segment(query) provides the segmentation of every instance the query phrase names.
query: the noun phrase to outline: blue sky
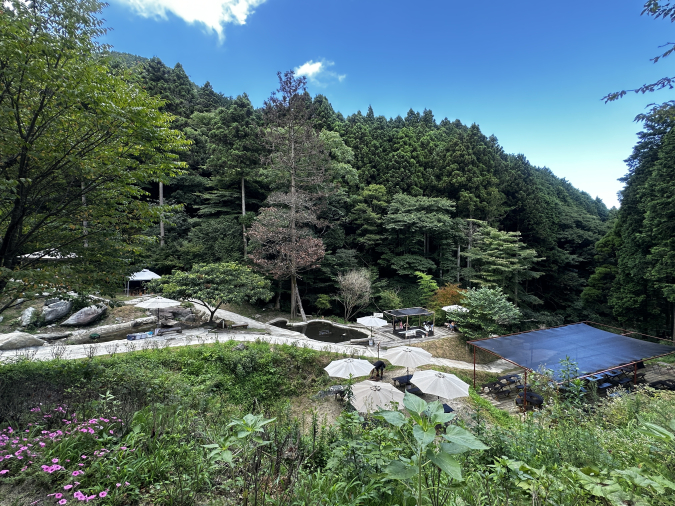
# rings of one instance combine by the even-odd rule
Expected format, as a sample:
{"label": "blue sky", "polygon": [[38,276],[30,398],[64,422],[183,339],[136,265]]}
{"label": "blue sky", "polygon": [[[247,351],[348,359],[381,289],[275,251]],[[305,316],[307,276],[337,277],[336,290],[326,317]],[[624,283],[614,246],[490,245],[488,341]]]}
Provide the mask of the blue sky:
{"label": "blue sky", "polygon": [[508,153],[523,153],[533,164],[546,167],[610,206],[618,205],[616,193],[622,185],[616,180],[627,171],[623,160],[630,154],[641,126],[632,121],[648,104],[672,99],[672,91],[630,96],[608,105],[599,100],[610,91],[636,87],[669,74],[670,58],[655,65],[648,60],[662,51],[657,47],[673,39],[671,23],[641,16],[642,0],[613,0],[550,2],[527,0],[440,1],[358,0],[110,0],[103,15],[112,31],[103,39],[117,50],[148,57],[159,56],[168,66],[180,62],[192,80],[201,85],[208,79],[216,90],[233,96],[246,92],[257,107],[277,88],[276,72],[297,68],[308,72],[310,94],[325,93],[335,109],[347,115],[372,106],[376,115],[404,116],[409,109],[431,109],[439,122],[443,117],[478,124],[486,135],[494,134]]}

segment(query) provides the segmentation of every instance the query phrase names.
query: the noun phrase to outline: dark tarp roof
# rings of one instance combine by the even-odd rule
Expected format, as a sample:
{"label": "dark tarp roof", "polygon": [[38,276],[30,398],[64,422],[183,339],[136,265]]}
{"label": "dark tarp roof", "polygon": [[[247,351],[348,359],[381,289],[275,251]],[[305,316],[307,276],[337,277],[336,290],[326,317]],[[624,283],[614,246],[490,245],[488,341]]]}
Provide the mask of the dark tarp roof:
{"label": "dark tarp roof", "polygon": [[433,315],[434,313],[427,310],[427,309],[418,307],[416,308],[411,308],[399,309],[387,311],[385,313],[395,317],[416,316],[422,316]]}
{"label": "dark tarp roof", "polygon": [[578,323],[565,326],[470,342],[479,348],[487,350],[536,372],[542,367],[552,370],[555,378],[559,378],[560,361],[569,356],[572,361],[576,362],[579,369],[579,376],[604,370],[627,363],[675,352],[675,347],[636,339],[604,331],[582,323]]}

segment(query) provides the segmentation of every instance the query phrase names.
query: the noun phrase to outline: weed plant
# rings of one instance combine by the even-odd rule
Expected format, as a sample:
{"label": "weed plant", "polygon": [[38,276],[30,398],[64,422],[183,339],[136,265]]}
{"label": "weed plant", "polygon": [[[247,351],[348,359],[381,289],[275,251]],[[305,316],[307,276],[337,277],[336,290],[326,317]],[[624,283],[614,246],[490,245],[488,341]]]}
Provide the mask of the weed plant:
{"label": "weed plant", "polygon": [[[593,407],[551,394],[543,410],[529,414],[523,421],[473,401],[478,413],[471,428],[458,419],[437,423],[436,405],[409,404],[406,416],[392,413],[367,418],[346,410],[334,426],[322,425],[320,413],[315,411],[307,423],[291,415],[292,398],[325,388],[330,382],[322,370],[333,356],[299,347],[250,343],[243,347],[230,342],[216,345],[144,350],[72,361],[59,359],[36,363],[24,358],[0,367],[0,503],[20,506],[93,502],[108,505],[154,504],[169,505],[337,505],[342,506],[483,505],[638,505],[663,506],[675,504],[675,394],[642,389],[628,395],[599,400]],[[470,430],[488,448],[476,451],[460,443],[473,441],[465,431]]]}

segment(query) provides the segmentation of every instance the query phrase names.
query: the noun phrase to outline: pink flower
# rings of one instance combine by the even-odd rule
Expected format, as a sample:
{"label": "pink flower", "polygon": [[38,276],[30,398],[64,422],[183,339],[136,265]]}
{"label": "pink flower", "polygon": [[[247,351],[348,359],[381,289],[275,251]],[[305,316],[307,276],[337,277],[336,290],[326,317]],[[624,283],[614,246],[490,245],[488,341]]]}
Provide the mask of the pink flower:
{"label": "pink flower", "polygon": [[83,459],[86,459],[88,457],[85,455],[81,455],[82,460]]}
{"label": "pink flower", "polygon": [[86,498],[82,492],[78,491],[74,493],[74,498],[75,498],[81,501],[81,500],[85,500]]}
{"label": "pink flower", "polygon": [[68,502],[67,501],[66,499],[62,499],[57,503],[60,505],[64,505]]}
{"label": "pink flower", "polygon": [[61,493],[57,493],[54,495],[55,499],[61,499],[63,496],[63,494]]}
{"label": "pink flower", "polygon": [[[2,470],[1,472],[0,470],[0,475],[3,475],[8,473],[10,471],[8,470]],[[119,487],[119,484],[118,485]]]}
{"label": "pink flower", "polygon": [[67,486],[66,484],[63,488],[65,489],[63,490],[68,490],[72,488],[74,486],[69,484]]}
{"label": "pink flower", "polygon": [[121,485],[121,483],[117,483],[116,486],[116,487],[120,487]]}
{"label": "pink flower", "polygon": [[102,498],[106,497],[107,496],[107,492],[105,491],[103,491],[99,493],[99,497]]}
{"label": "pink flower", "polygon": [[125,486],[127,486],[131,484],[129,482],[125,482]]}
{"label": "pink flower", "polygon": [[59,459],[55,458],[51,460],[53,461],[52,462],[54,463],[58,463],[59,461]]}

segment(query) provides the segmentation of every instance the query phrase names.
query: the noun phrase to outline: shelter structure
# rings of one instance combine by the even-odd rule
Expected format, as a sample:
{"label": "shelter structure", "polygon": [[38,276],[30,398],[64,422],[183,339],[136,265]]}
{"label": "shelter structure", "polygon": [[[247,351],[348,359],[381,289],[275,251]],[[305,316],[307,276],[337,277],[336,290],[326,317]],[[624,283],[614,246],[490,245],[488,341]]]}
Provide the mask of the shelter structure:
{"label": "shelter structure", "polygon": [[128,296],[132,290],[140,290],[145,282],[161,278],[161,276],[147,269],[142,269],[141,271],[134,273],[128,278],[125,291]]}
{"label": "shelter structure", "polygon": [[[393,331],[394,335],[401,337],[411,337],[420,333],[430,336],[434,336],[435,317],[435,313],[427,309],[419,307],[407,308],[384,311],[383,315],[392,319]],[[411,326],[411,318],[413,325],[417,322],[416,326]],[[428,317],[424,321],[423,317]],[[425,325],[425,322],[431,323]]]}
{"label": "shelter structure", "polygon": [[[528,372],[537,372],[543,369],[552,370],[555,381],[561,381],[561,361],[568,357],[577,364],[579,372],[578,378],[583,378],[597,374],[631,366],[634,370],[633,381],[637,382],[637,363],[675,353],[675,347],[671,341],[586,321],[562,326],[517,333],[467,342],[474,347],[474,389],[475,387],[475,359],[476,347],[505,360],[524,370],[526,390]],[[629,337],[633,333],[650,339],[671,343],[665,344]],[[599,329],[592,325],[623,331],[619,334]]]}

